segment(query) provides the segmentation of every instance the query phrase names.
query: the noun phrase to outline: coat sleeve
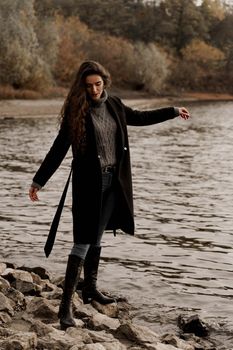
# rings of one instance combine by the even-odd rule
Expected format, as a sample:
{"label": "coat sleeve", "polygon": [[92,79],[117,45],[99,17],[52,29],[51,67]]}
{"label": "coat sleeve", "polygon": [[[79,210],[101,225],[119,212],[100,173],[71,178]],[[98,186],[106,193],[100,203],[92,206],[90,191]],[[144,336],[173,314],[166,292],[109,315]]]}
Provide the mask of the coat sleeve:
{"label": "coat sleeve", "polygon": [[39,168],[35,175],[33,179],[33,182],[43,187],[50,178],[58,168],[67,153],[69,148],[71,144],[70,137],[68,136],[68,132],[65,128],[61,128],[50,149]]}
{"label": "coat sleeve", "polygon": [[123,104],[125,112],[127,125],[138,126],[143,126],[150,125],[163,122],[167,120],[172,119],[178,116],[179,115],[179,111],[177,108],[173,107],[169,107],[156,109],[152,110],[144,111],[135,110]]}

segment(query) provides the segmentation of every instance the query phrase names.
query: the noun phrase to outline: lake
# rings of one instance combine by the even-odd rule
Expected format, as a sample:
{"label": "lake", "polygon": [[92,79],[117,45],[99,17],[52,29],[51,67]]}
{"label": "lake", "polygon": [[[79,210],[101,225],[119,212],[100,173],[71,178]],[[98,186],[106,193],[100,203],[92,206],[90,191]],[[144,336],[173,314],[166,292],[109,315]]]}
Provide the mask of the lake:
{"label": "lake", "polygon": [[[191,315],[197,313],[214,327],[218,340],[223,339],[224,344],[233,344],[233,235],[232,231],[233,217],[233,102],[194,102],[184,103],[193,116],[187,122],[179,118],[148,127],[129,127],[134,188],[136,231],[134,238],[119,232],[115,238],[111,232],[104,233],[102,256],[99,278],[99,286],[112,292],[126,297],[133,306],[132,314],[140,323],[148,325],[154,330],[160,332],[175,330],[177,316],[182,313]],[[71,153],[69,153],[58,170],[40,193],[40,201],[32,204],[28,197],[28,190],[33,176],[51,145],[57,131],[57,120],[53,115],[44,116],[0,118],[0,173],[1,261],[10,261],[19,265],[34,266],[43,266],[56,275],[65,273],[66,261],[72,245],[71,192],[69,190],[55,245],[49,259],[45,258],[43,248],[53,216],[67,178],[71,161]]]}

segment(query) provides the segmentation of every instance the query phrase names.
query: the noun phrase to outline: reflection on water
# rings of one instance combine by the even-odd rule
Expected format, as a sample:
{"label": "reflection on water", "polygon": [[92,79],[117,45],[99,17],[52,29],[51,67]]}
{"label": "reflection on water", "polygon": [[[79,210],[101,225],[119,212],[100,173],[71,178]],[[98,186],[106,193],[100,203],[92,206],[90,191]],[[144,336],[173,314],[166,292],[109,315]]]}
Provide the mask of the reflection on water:
{"label": "reflection on water", "polygon": [[[187,122],[177,119],[157,125],[139,128],[129,126],[134,183],[135,211],[137,230],[135,238],[120,234],[115,239],[112,234],[105,234],[100,280],[104,287],[127,296],[135,306],[135,315],[143,322],[149,323],[156,329],[168,319],[176,318],[178,311],[197,311],[206,318],[211,320],[222,321],[226,329],[233,330],[232,316],[233,310],[232,302],[233,286],[232,272],[233,268],[232,202],[233,196],[233,121],[231,114],[233,102],[216,103],[189,104],[193,118]],[[69,191],[54,251],[49,259],[44,258],[43,247],[54,212],[69,172],[71,154],[69,153],[59,169],[41,192],[39,203],[31,203],[26,195],[33,176],[57,132],[56,119],[52,118],[0,119],[1,176],[0,180],[1,208],[1,254],[3,260],[10,260],[20,264],[42,265],[55,273],[64,273],[66,257],[71,247],[71,200]]]}

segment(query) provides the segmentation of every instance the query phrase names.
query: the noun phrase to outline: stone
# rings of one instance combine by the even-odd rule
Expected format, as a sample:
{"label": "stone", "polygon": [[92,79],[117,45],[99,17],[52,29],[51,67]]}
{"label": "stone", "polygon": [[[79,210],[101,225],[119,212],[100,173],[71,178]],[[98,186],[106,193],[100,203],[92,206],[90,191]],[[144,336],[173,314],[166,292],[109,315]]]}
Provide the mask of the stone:
{"label": "stone", "polygon": [[198,337],[193,334],[189,333],[184,333],[183,335],[182,333],[182,338],[186,341],[191,345],[193,346],[195,350],[203,350],[201,349],[210,350],[215,350],[216,348],[214,344],[210,341],[209,340]]}
{"label": "stone", "polygon": [[127,347],[119,342],[120,341],[116,340],[115,341],[108,343],[110,342],[103,342],[102,344],[106,350],[127,350]]}
{"label": "stone", "polygon": [[172,345],[183,350],[195,350],[195,347],[190,344],[187,342],[177,337],[176,335],[172,334],[165,334],[165,335],[160,338],[160,339],[162,342],[163,343]]}
{"label": "stone", "polygon": [[26,300],[24,296],[21,292],[10,286],[6,291],[5,294],[10,301],[13,308],[15,312],[21,311],[26,309]]}
{"label": "stone", "polygon": [[76,342],[78,342],[80,341],[84,343],[92,343],[92,339],[90,335],[88,330],[86,329],[74,327],[70,327],[66,330],[66,334],[68,334],[68,335],[76,340]]}
{"label": "stone", "polygon": [[16,270],[12,268],[8,268],[2,273],[2,277],[3,277],[9,281],[11,283],[17,279],[19,279],[28,282],[33,282],[33,279],[30,273],[27,272],[22,270]]}
{"label": "stone", "polygon": [[58,308],[54,306],[52,302],[48,300],[41,297],[35,297],[28,303],[27,308],[27,312],[38,318],[40,318],[47,323],[52,323],[52,322],[57,320],[57,316]]}
{"label": "stone", "polygon": [[31,331],[36,333],[38,337],[43,337],[47,335],[49,333],[54,331],[54,328],[50,325],[48,325],[44,323],[39,320],[37,320],[31,319],[30,322],[31,323],[30,330]]}
{"label": "stone", "polygon": [[98,331],[88,330],[88,332],[94,344],[95,343],[102,343],[104,346],[106,350],[126,350],[127,348],[116,339],[114,337],[112,334],[105,331]]}
{"label": "stone", "polygon": [[182,349],[175,347],[171,345],[167,345],[159,342],[156,344],[144,344],[144,345],[143,349],[150,350],[182,350]]}
{"label": "stone", "polygon": [[16,269],[17,267],[18,266],[14,263],[10,262],[3,262],[5,263],[7,268]]}
{"label": "stone", "polygon": [[0,339],[5,337],[5,338],[9,336],[14,335],[14,331],[9,328],[1,327],[0,328]]}
{"label": "stone", "polygon": [[50,300],[55,299],[61,300],[61,295],[62,297],[63,290],[52,283],[48,280],[42,280],[41,283],[42,291],[40,294],[43,298],[50,299]]}
{"label": "stone", "polygon": [[109,341],[108,342],[114,341],[115,338],[114,337],[112,334],[105,331],[98,331],[88,330],[89,335],[94,343],[103,342]]}
{"label": "stone", "polygon": [[146,343],[157,344],[159,341],[159,336],[147,327],[139,325],[136,325],[130,322],[127,322],[121,325],[120,325],[116,332],[121,335],[123,335],[128,339],[132,341],[142,345]]}
{"label": "stone", "polygon": [[90,304],[88,304],[84,305],[80,299],[78,301],[75,294],[75,296],[73,301],[74,309],[74,316],[81,319],[85,318],[88,319],[92,317],[98,313],[98,311]]}
{"label": "stone", "polygon": [[193,333],[186,333],[188,322],[195,329],[205,329],[205,324],[196,315],[188,319],[184,317],[179,319],[180,325],[183,331],[181,339],[175,334],[158,335],[146,327],[135,324],[130,320],[130,305],[124,300],[106,305],[102,305],[95,302],[84,305],[79,296],[80,291],[74,294],[73,305],[76,327],[70,327],[65,331],[61,330],[60,324],[57,314],[63,290],[49,279],[45,270],[24,268],[17,269],[11,264],[0,264],[0,306],[0,350],[90,350],[195,350],[199,349],[212,350],[216,348],[209,338],[199,338]]}
{"label": "stone", "polygon": [[12,307],[9,299],[1,292],[0,293],[0,311],[4,311],[8,313],[11,317],[12,316],[14,315],[14,311]]}
{"label": "stone", "polygon": [[63,276],[57,276],[59,277],[55,277],[49,280],[51,281],[51,282],[60,288],[62,288],[63,290],[64,285],[64,281],[65,277]]}
{"label": "stone", "polygon": [[7,339],[0,341],[0,349],[3,350],[32,350],[36,349],[37,345],[37,337],[35,333],[23,332],[12,333]]}
{"label": "stone", "polygon": [[106,349],[102,344],[98,343],[94,344],[88,344],[83,347],[82,350],[106,350]]}
{"label": "stone", "polygon": [[7,280],[0,276],[0,292],[1,290],[4,294],[5,292],[10,286],[10,284]]}
{"label": "stone", "polygon": [[111,330],[115,330],[120,326],[120,322],[118,319],[114,319],[102,314],[98,313],[97,313],[89,320],[88,325],[89,327],[94,329],[97,330],[107,330],[107,329]]}
{"label": "stone", "polygon": [[107,315],[107,316],[112,318],[116,318],[118,317],[118,313],[119,309],[118,308],[117,303],[112,303],[105,305],[103,305],[97,302],[93,301],[92,304],[96,310],[101,313]]}
{"label": "stone", "polygon": [[3,272],[2,276],[10,282],[11,286],[18,290],[24,294],[35,294],[41,291],[41,287],[35,284],[34,285],[33,279],[30,273],[26,271],[20,270],[16,270],[9,268],[8,268]]}
{"label": "stone", "polygon": [[182,315],[179,315],[178,320],[178,325],[181,330],[185,333],[192,333],[199,337],[205,337],[209,335],[209,330],[206,324],[200,319],[198,315],[194,315],[189,317],[188,318]]}
{"label": "stone", "polygon": [[7,267],[5,263],[0,263],[0,275],[5,271]]}
{"label": "stone", "polygon": [[10,323],[12,319],[11,319],[10,315],[6,312],[0,312],[0,325]]}
{"label": "stone", "polygon": [[[38,342],[38,346],[39,350],[40,348],[48,350],[70,350],[71,347],[77,344],[77,339],[76,339],[72,337],[66,332],[54,329],[53,332],[51,332],[44,337],[40,338]],[[80,339],[79,344],[80,345],[84,345],[84,343]]]}
{"label": "stone", "polygon": [[22,266],[18,269],[26,271],[31,273],[31,272],[38,275],[40,278],[44,280],[45,279],[51,280],[51,277],[49,273],[45,268],[41,267],[31,267],[33,268],[29,267]]}
{"label": "stone", "polygon": [[33,272],[29,273],[31,274],[33,280],[33,284],[34,283],[38,285],[42,285],[42,281],[41,277]]}

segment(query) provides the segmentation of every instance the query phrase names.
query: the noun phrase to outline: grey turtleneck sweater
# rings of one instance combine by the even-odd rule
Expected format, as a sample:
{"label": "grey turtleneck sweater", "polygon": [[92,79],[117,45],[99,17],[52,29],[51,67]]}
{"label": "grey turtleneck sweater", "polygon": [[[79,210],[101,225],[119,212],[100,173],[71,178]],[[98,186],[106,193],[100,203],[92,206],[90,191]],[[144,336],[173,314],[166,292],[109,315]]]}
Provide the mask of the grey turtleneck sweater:
{"label": "grey turtleneck sweater", "polygon": [[106,101],[108,97],[106,90],[104,90],[103,95],[100,100],[91,103],[90,111],[95,130],[96,139],[97,143],[98,156],[100,160],[100,163],[102,168],[109,165],[111,166],[116,164],[116,135],[117,127],[116,123],[114,119],[108,110],[106,105]]}

